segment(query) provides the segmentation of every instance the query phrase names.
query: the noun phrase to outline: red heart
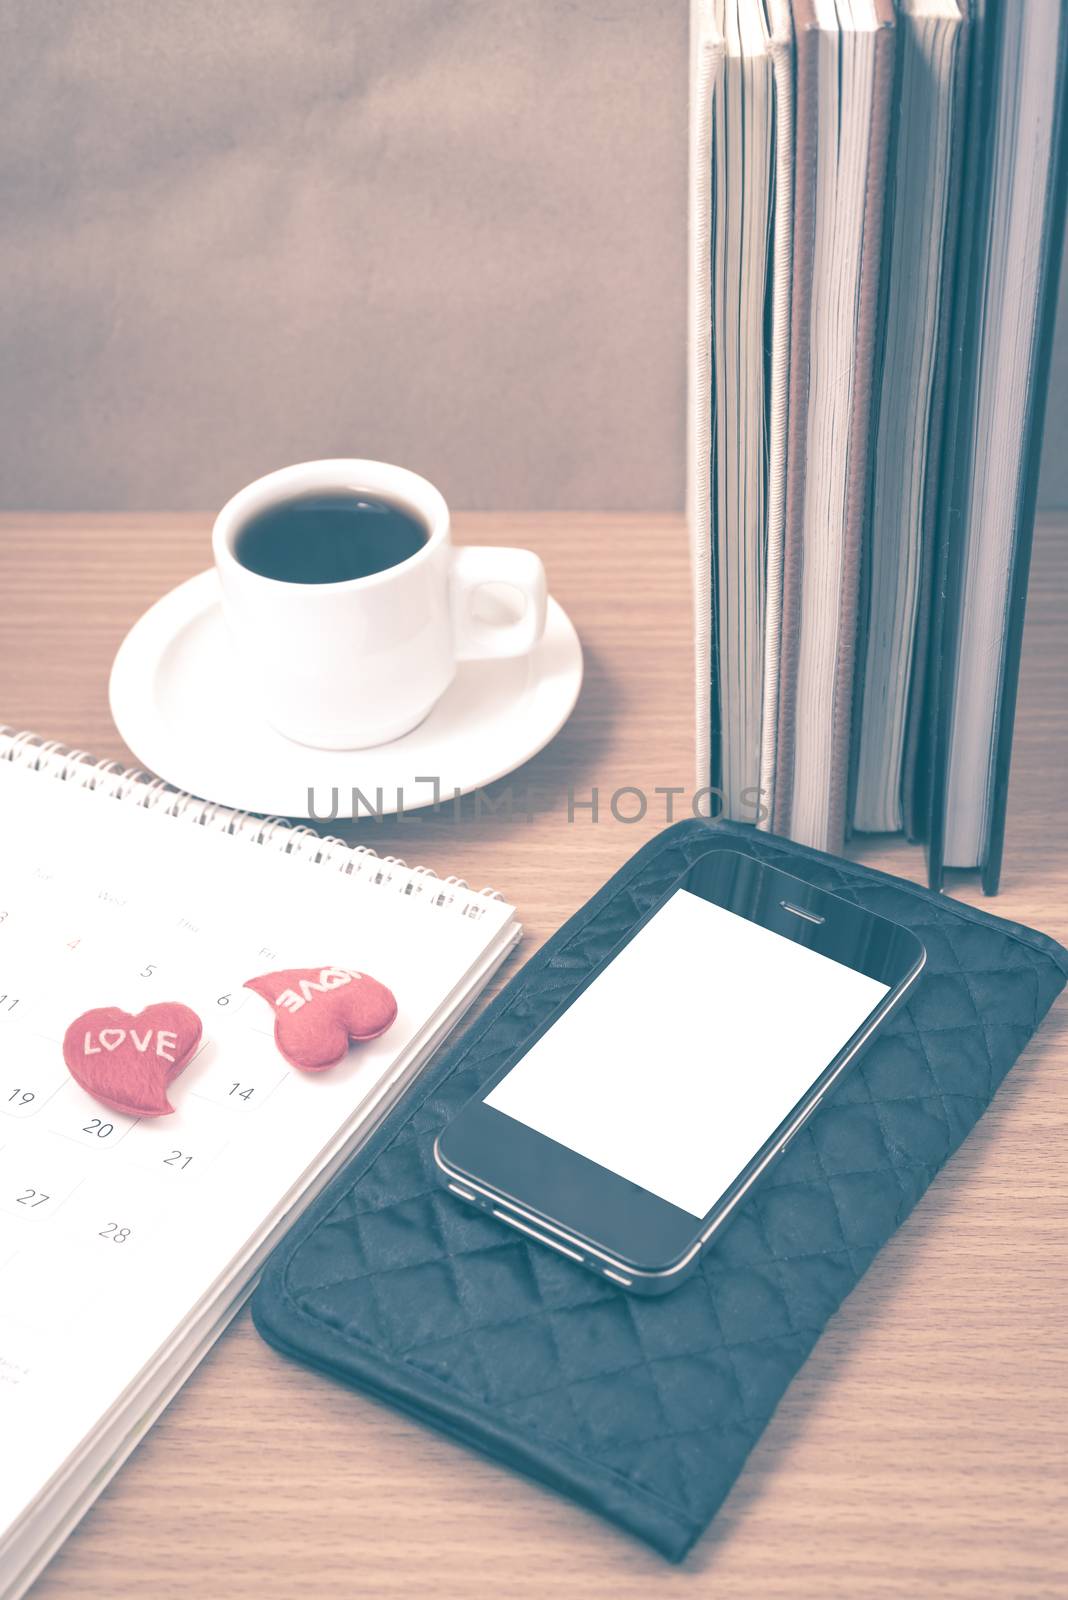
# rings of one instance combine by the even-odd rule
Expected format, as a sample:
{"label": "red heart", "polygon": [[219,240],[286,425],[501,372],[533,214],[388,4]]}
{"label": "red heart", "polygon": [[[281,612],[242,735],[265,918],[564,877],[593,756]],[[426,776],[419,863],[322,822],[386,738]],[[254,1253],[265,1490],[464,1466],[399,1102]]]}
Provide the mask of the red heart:
{"label": "red heart", "polygon": [[389,1028],[397,1015],[397,1002],[390,989],[364,973],[340,967],[330,966],[282,970],[248,980],[245,985],[272,1004],[276,1014],[274,1036],[279,1051],[291,1064],[305,1071],[320,1071],[338,1062],[347,1052],[350,1040],[363,1041],[377,1037]]}
{"label": "red heart", "polygon": [[135,1016],[115,1006],[88,1010],[69,1026],[63,1040],[63,1057],[74,1080],[97,1100],[118,1111],[141,1117],[163,1116],[174,1111],[167,1098],[167,1088],[189,1062],[201,1038],[202,1024],[196,1013],[182,1003],[169,1002],[150,1005]]}

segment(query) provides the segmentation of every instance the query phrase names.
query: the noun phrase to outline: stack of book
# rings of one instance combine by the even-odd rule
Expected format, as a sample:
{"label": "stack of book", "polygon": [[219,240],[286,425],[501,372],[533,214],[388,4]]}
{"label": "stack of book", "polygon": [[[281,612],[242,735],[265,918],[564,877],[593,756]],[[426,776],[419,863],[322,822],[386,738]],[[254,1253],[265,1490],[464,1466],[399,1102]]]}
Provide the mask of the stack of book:
{"label": "stack of book", "polygon": [[689,512],[695,593],[698,783],[712,788],[712,812],[771,828],[803,843],[837,851],[850,831],[906,832],[927,842],[930,880],[940,884],[944,866],[981,868],[987,892],[996,890],[1068,171],[1064,118],[1068,9],[1064,0],[694,0],[692,32]]}

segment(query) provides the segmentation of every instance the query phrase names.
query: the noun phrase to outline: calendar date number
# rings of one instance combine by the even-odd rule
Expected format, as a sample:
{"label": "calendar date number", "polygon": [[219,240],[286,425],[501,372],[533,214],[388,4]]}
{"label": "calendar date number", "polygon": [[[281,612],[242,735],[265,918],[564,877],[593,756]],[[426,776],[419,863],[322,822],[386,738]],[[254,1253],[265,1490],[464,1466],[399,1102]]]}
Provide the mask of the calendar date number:
{"label": "calendar date number", "polygon": [[98,1232],[98,1237],[104,1239],[113,1244],[122,1244],[127,1242],[131,1236],[132,1230],[129,1226],[123,1226],[116,1222],[108,1222],[105,1227]]}

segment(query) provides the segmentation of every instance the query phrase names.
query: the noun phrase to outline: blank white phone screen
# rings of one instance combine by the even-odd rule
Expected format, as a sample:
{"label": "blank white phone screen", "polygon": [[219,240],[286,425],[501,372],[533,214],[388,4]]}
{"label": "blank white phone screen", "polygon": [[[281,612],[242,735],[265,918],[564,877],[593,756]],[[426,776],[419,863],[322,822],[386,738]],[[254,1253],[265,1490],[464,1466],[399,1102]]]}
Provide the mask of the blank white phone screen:
{"label": "blank white phone screen", "polygon": [[684,890],[677,891],[486,1097],[487,1104],[699,1218],[707,1213],[890,989],[886,985]]}

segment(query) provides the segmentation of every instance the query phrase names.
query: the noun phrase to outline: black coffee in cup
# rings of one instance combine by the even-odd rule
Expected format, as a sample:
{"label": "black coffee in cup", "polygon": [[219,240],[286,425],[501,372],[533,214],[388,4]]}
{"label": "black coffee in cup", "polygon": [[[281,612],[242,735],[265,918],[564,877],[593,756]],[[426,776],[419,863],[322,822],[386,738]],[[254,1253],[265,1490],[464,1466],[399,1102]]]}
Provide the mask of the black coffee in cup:
{"label": "black coffee in cup", "polygon": [[291,583],[316,584],[342,583],[386,570],[406,561],[427,543],[428,531],[424,524],[407,511],[383,499],[370,496],[333,493],[296,497],[274,506],[247,521],[233,545],[235,558],[247,569],[262,576]]}

